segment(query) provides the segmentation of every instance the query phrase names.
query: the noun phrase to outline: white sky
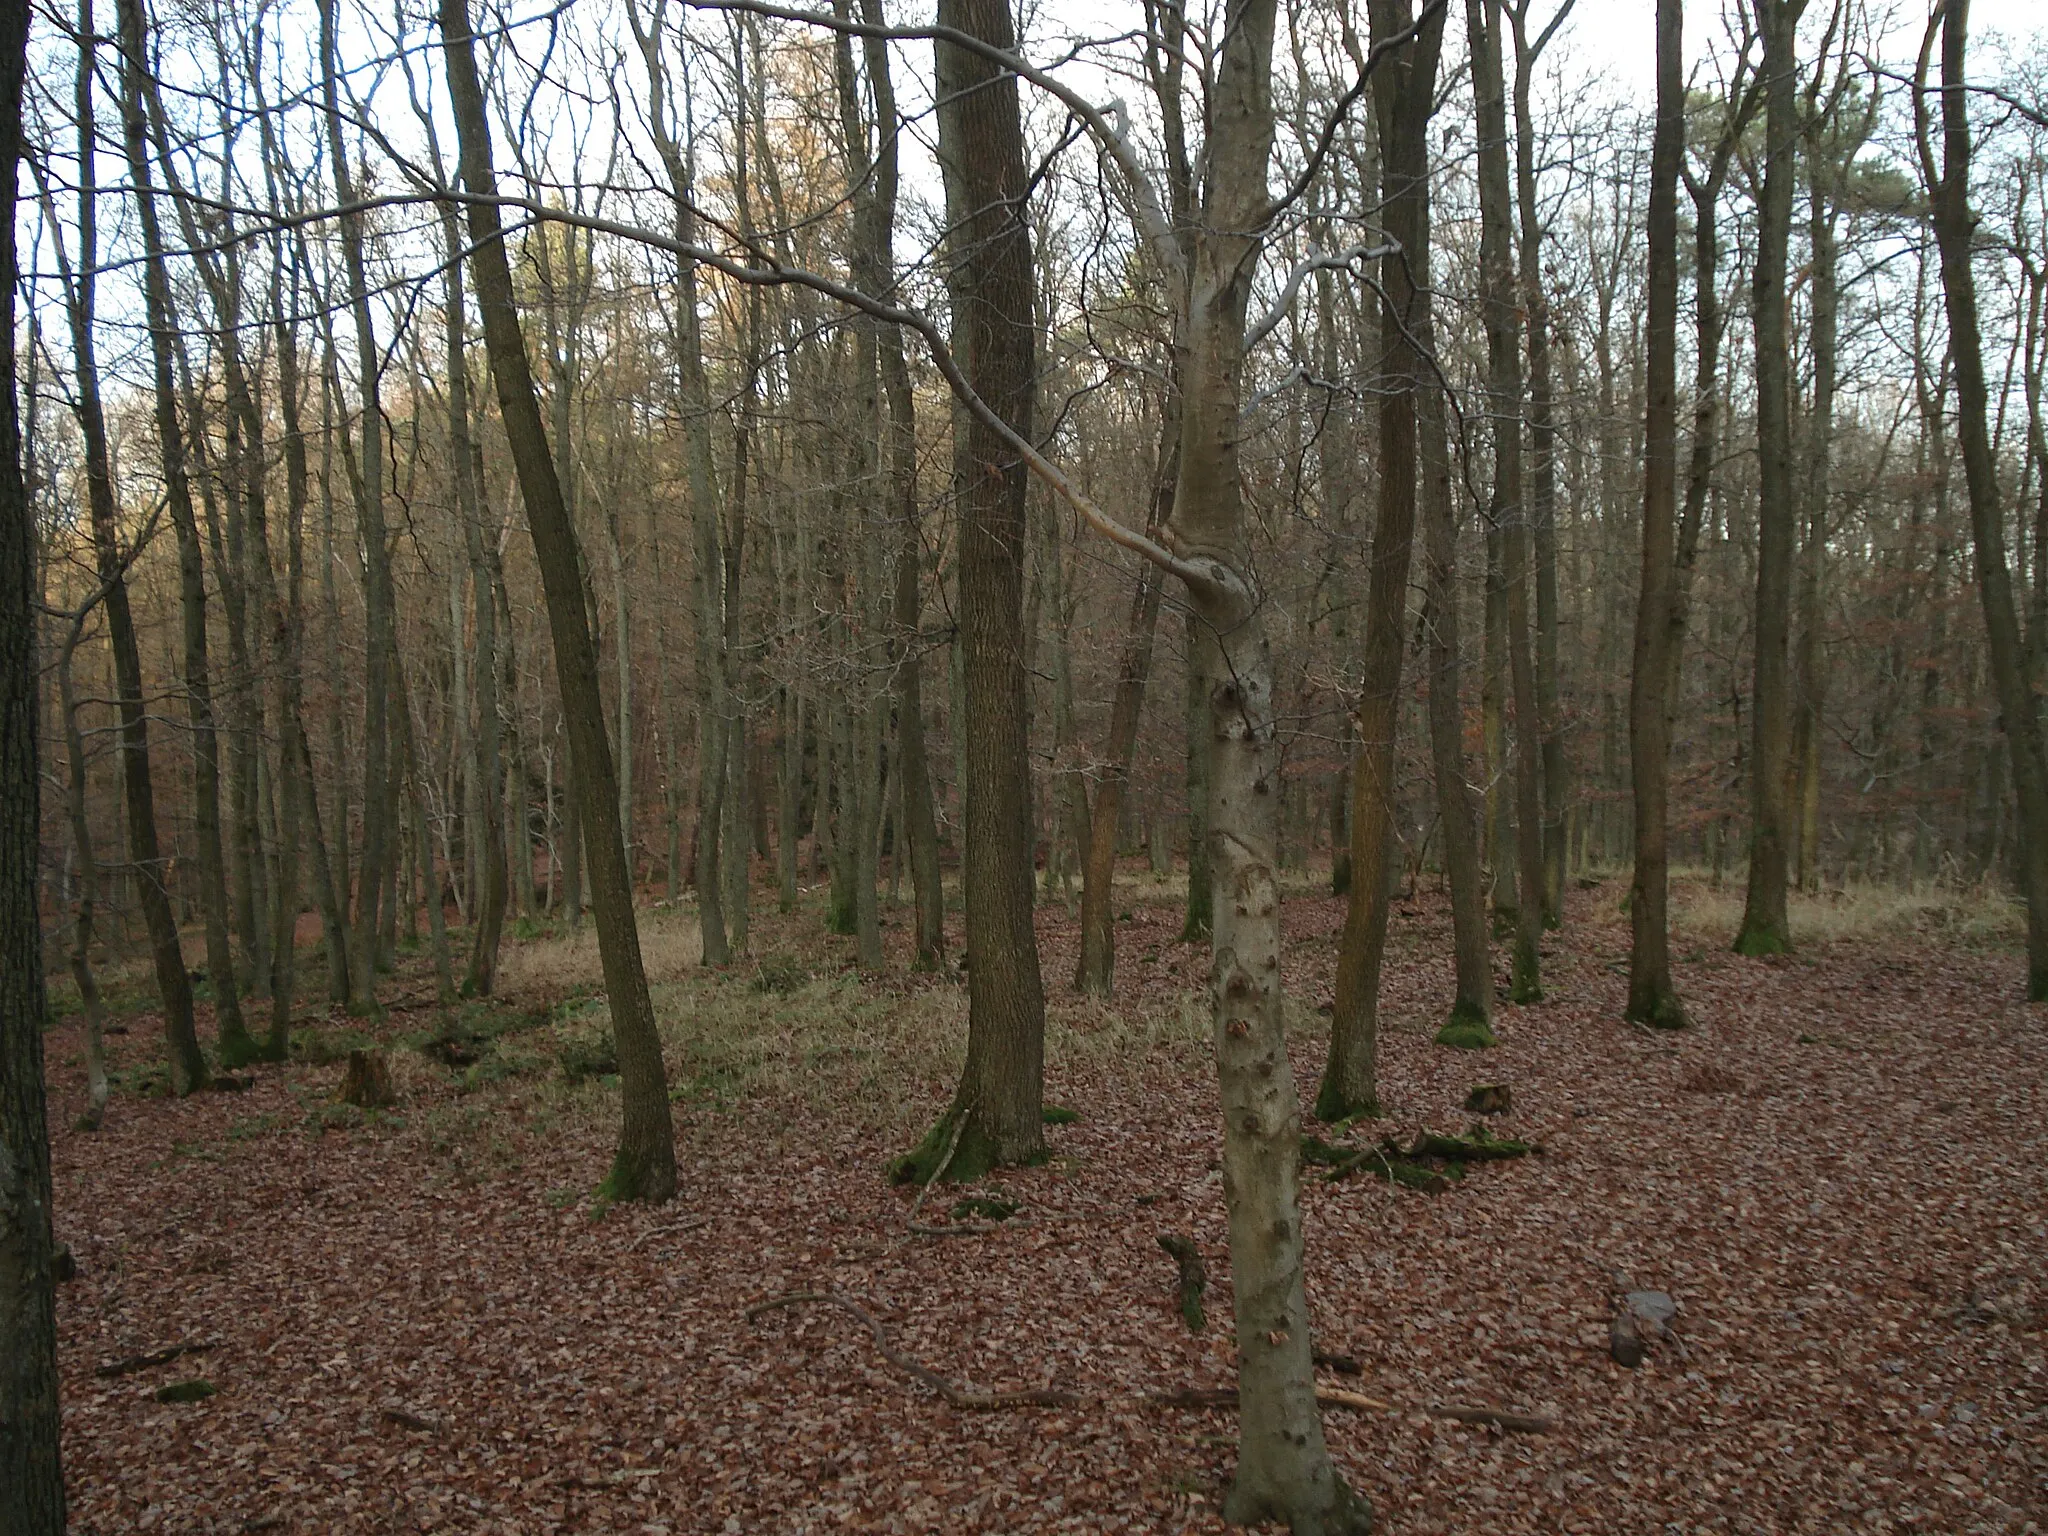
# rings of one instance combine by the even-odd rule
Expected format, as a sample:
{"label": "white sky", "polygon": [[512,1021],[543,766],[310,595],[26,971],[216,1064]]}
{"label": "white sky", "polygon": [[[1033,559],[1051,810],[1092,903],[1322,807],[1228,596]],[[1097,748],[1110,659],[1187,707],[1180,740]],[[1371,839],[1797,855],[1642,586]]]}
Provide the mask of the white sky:
{"label": "white sky", "polygon": [[[1654,0],[1578,0],[1572,16],[1550,48],[1575,74],[1603,74],[1647,109],[1651,105],[1654,87]],[[2030,36],[2048,42],[2048,5],[2041,0],[1971,0],[1969,26],[1973,57],[1980,58],[1995,32],[2015,43]],[[1896,19],[1885,35],[1883,54],[1889,62],[1911,63],[1925,25],[1926,6],[1918,0],[1872,0],[1872,13],[1892,12]],[[1708,49],[1724,40],[1720,5],[1701,0],[1686,5],[1684,43],[1689,69]],[[1824,26],[1830,0],[1808,0],[1807,24]],[[1536,0],[1534,26],[1555,13],[1555,0]]]}

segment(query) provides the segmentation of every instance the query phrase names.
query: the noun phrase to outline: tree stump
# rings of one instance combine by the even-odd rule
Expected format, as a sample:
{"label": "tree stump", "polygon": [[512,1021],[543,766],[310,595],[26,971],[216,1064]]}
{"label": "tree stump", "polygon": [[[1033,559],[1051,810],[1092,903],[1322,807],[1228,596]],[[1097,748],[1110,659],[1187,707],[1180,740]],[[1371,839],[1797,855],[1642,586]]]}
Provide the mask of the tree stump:
{"label": "tree stump", "polygon": [[388,1059],[383,1051],[351,1050],[340,1094],[341,1101],[363,1109],[381,1108],[395,1104],[397,1096],[392,1085]]}

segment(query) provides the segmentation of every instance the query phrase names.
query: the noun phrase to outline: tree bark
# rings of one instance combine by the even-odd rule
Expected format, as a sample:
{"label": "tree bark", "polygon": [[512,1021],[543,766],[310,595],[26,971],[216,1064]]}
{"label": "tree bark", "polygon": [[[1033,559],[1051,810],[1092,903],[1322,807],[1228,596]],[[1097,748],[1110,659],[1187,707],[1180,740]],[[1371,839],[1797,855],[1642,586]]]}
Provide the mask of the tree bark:
{"label": "tree bark", "polygon": [[206,1084],[208,1072],[196,1036],[191,985],[168,892],[156,824],[148,724],[138,640],[129,602],[97,363],[95,293],[98,264],[91,86],[91,16],[85,11],[82,28],[80,124],[79,262],[68,284],[67,309],[77,376],[76,414],[84,447],[86,490],[99,580],[104,593],[120,718],[120,752],[128,832],[128,850],[151,949],[174,1091],[185,1095]]}
{"label": "tree bark", "polygon": [[[1377,1008],[1391,897],[1396,752],[1407,626],[1407,601],[1417,503],[1417,391],[1435,388],[1434,359],[1422,355],[1414,327],[1428,299],[1429,173],[1426,133],[1433,106],[1442,28],[1440,14],[1410,50],[1382,66],[1373,84],[1382,158],[1382,218],[1395,253],[1381,261],[1381,330],[1388,353],[1380,398],[1378,514],[1369,575],[1350,812],[1350,878],[1345,922],[1337,958],[1329,1056],[1315,1108],[1329,1122],[1377,1112]],[[1381,2],[1370,8],[1375,42],[1411,25],[1410,8]]]}
{"label": "tree bark", "polygon": [[[959,601],[965,694],[963,890],[970,969],[967,1062],[952,1107],[932,1134],[938,1147],[955,1140],[951,1177],[967,1178],[997,1163],[1022,1163],[1043,1155],[1044,1000],[1033,919],[1031,814],[1022,623],[1026,478],[1015,452],[977,417],[955,434]],[[966,48],[935,42],[940,144],[952,240],[948,275],[956,347],[971,385],[1002,420],[1027,439],[1031,436],[1035,352],[1034,289],[1017,79]],[[939,22],[1006,50],[1016,43],[1008,0],[940,0]]]}
{"label": "tree bark", "polygon": [[1791,217],[1797,172],[1798,122],[1796,28],[1806,0],[1753,0],[1762,41],[1767,154],[1757,219],[1757,250],[1752,289],[1756,360],[1759,496],[1750,798],[1752,825],[1744,918],[1733,948],[1752,957],[1788,952],[1791,946],[1786,899],[1792,834],[1788,788],[1791,713],[1789,652],[1790,606],[1798,496],[1791,457],[1789,354],[1786,293]]}
{"label": "tree bark", "polygon": [[570,730],[590,854],[601,959],[620,1069],[623,1109],[620,1143],[604,1188],[612,1198],[664,1202],[676,1192],[676,1163],[665,1072],[639,944],[592,638],[579,573],[574,529],[567,515],[528,367],[501,230],[482,91],[478,80],[466,0],[440,0],[439,15],[453,113],[460,139],[463,180],[470,194],[471,265],[502,417],[526,504],[556,652],[558,689]]}
{"label": "tree bark", "polygon": [[1626,1017],[1660,1029],[1683,1027],[1688,1019],[1672,978],[1668,931],[1668,790],[1675,633],[1677,409],[1676,386],[1678,267],[1677,183],[1685,147],[1685,107],[1682,53],[1682,0],[1659,0],[1656,15],[1657,100],[1648,206],[1645,471],[1641,567],[1631,680],[1630,741],[1634,798],[1635,852],[1630,902],[1632,940]]}
{"label": "tree bark", "polygon": [[[8,0],[0,9],[0,368],[5,370],[0,395],[0,1527],[13,1536],[63,1536],[67,1518],[60,1460],[57,1344],[53,1279],[52,1186],[42,1041],[47,1018],[38,887],[40,835],[35,524],[24,478],[15,383],[15,296],[20,273],[16,239],[17,176],[24,149],[23,91],[29,7],[24,0]],[[89,283],[94,259],[87,250],[79,279]]]}
{"label": "tree bark", "polygon": [[[1989,642],[1990,670],[2009,752],[2020,817],[2017,866],[2028,913],[2028,1000],[2048,1001],[2048,760],[2035,698],[2026,675],[2026,658],[2005,544],[2004,515],[1988,427],[1988,404],[1971,248],[1976,219],[1968,203],[1971,147],[1965,74],[1968,0],[1948,0],[1941,12],[1941,163],[1936,173],[1924,88],[1915,98],[1923,171],[1933,195],[1933,222],[1940,255],[1957,401],[1956,429],[1960,440],[1975,546],[1979,594]],[[1920,67],[1924,85],[1925,47]]]}
{"label": "tree bark", "polygon": [[1539,946],[1544,920],[1541,735],[1531,643],[1530,589],[1534,583],[1531,524],[1522,471],[1521,437],[1524,406],[1517,299],[1511,253],[1511,222],[1505,94],[1502,72],[1500,0],[1466,0],[1468,31],[1473,38],[1474,91],[1478,125],[1482,281],[1485,295],[1494,468],[1493,521],[1501,536],[1506,648],[1514,711],[1516,868],[1518,889],[1511,961],[1510,996],[1519,1004],[1542,999]]}

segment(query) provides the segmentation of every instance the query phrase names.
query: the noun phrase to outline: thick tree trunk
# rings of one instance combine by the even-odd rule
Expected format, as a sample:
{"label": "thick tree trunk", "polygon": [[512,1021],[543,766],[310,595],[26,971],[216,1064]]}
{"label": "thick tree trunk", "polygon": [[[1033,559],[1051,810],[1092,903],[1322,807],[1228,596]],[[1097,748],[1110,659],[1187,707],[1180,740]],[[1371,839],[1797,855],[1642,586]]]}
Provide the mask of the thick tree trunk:
{"label": "thick tree trunk", "polygon": [[[967,1061],[954,1101],[928,1145],[953,1148],[951,1178],[973,1177],[993,1164],[1024,1162],[1042,1156],[1044,1004],[1032,909],[1032,837],[1022,614],[1026,531],[1024,470],[1013,450],[978,417],[956,433],[959,601],[966,716],[962,723],[965,806],[963,890],[970,969]],[[1020,436],[1031,437],[1035,352],[1034,289],[1017,79],[963,47],[936,42],[940,143],[952,244],[948,279],[954,315],[954,343],[973,389]],[[1009,0],[940,0],[938,21],[1003,49],[1016,44]]]}
{"label": "thick tree trunk", "polygon": [[2009,750],[2020,818],[2018,873],[2028,912],[2028,998],[2048,1001],[2048,759],[2035,699],[2026,674],[2026,661],[2005,542],[2004,515],[1988,428],[1988,405],[1971,250],[1975,220],[1968,201],[1971,152],[1965,74],[1967,0],[1950,0],[1943,13],[1941,44],[1942,162],[1936,177],[1922,93],[1920,127],[1923,168],[1934,193],[1934,226],[1941,259],[1957,400],[1957,421],[1975,543],[1979,594],[1989,643],[1991,673]]}
{"label": "thick tree trunk", "polygon": [[1682,49],[1682,0],[1659,0],[1656,17],[1657,103],[1648,205],[1648,263],[1646,343],[1647,401],[1641,570],[1631,679],[1630,734],[1634,800],[1635,854],[1630,903],[1632,941],[1626,1017],[1661,1029],[1681,1027],[1688,1021],[1672,977],[1668,932],[1668,795],[1672,692],[1677,668],[1671,655],[1680,638],[1672,622],[1677,574],[1675,544],[1677,429],[1676,381],[1678,268],[1677,183],[1685,148]]}
{"label": "thick tree trunk", "polygon": [[[0,1527],[11,1536],[62,1536],[67,1523],[60,1458],[57,1344],[53,1280],[52,1185],[42,1041],[47,1020],[38,885],[40,839],[35,525],[23,472],[15,388],[16,196],[23,145],[23,89],[29,6],[21,0],[0,6],[0,371],[0,693]],[[90,282],[93,255],[84,251],[80,279]],[[89,17],[80,31],[91,38]]]}
{"label": "thick tree trunk", "polygon": [[1733,948],[1750,957],[1784,953],[1792,947],[1786,902],[1792,836],[1788,786],[1791,717],[1789,635],[1795,533],[1799,498],[1790,452],[1790,369],[1786,293],[1789,240],[1800,128],[1796,87],[1796,29],[1806,0],[1754,0],[1762,40],[1767,155],[1757,220],[1757,249],[1752,291],[1756,360],[1759,497],[1750,799],[1752,823],[1745,913]]}
{"label": "thick tree trunk", "polygon": [[593,644],[579,576],[575,534],[562,497],[528,369],[495,197],[487,123],[465,0],[441,0],[439,14],[453,115],[460,135],[463,179],[470,194],[471,266],[506,433],[524,496],[556,652],[558,689],[571,732],[591,858],[600,952],[620,1070],[623,1113],[619,1146],[604,1188],[612,1198],[664,1202],[676,1192],[676,1164],[665,1071],[638,939]]}
{"label": "thick tree trunk", "polygon": [[[1381,262],[1382,333],[1388,345],[1379,421],[1379,506],[1369,574],[1359,700],[1354,716],[1357,744],[1350,801],[1350,876],[1346,916],[1337,959],[1329,1057],[1316,1103],[1317,1116],[1332,1121],[1377,1113],[1377,1009],[1391,897],[1396,755],[1403,665],[1408,634],[1407,602],[1417,503],[1417,391],[1435,388],[1434,361],[1419,352],[1414,326],[1427,303],[1429,216],[1427,125],[1432,112],[1442,28],[1438,21],[1401,57],[1382,65],[1373,86],[1381,149],[1382,218],[1395,253]],[[1371,10],[1375,40],[1409,25],[1406,6],[1378,5]]]}

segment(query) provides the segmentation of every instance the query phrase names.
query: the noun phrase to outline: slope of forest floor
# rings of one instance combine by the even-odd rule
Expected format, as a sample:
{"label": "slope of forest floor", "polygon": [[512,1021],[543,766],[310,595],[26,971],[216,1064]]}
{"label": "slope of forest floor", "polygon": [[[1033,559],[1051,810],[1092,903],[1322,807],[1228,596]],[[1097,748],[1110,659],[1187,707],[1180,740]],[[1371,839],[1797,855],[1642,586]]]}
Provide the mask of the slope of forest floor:
{"label": "slope of forest floor", "polygon": [[[67,1472],[79,1532],[1214,1532],[1234,1455],[1230,1412],[1146,1403],[1145,1395],[1233,1382],[1217,1111],[1197,987],[1206,956],[1179,942],[1174,886],[1134,872],[1120,889],[1118,996],[1107,1004],[1070,997],[1074,922],[1055,904],[1040,919],[1051,1022],[1047,1099],[1079,1117],[1048,1129],[1052,1159],[984,1186],[1020,1210],[981,1236],[919,1237],[882,1166],[937,1114],[957,1072],[966,994],[959,978],[903,974],[904,913],[891,910],[892,974],[863,981],[812,911],[754,918],[750,961],[717,978],[696,971],[688,911],[650,913],[648,946],[674,1086],[685,1190],[663,1210],[596,1205],[615,1120],[590,938],[539,936],[508,949],[504,999],[461,1014],[474,1059],[445,1066],[406,1046],[442,1029],[431,1006],[395,1011],[371,1031],[339,1015],[307,1024],[298,1057],[235,1093],[148,1097],[157,1021],[137,1012],[111,1043],[123,1082],[97,1135],[71,1128],[84,1099],[81,1028],[68,1018],[49,1036],[59,1229],[80,1267],[60,1296]],[[1430,1045],[1449,970],[1444,906],[1427,890],[1397,912],[1383,1005],[1387,1131],[1462,1130],[1471,1085],[1509,1083],[1515,1107],[1495,1128],[1541,1144],[1543,1155],[1483,1166],[1436,1196],[1365,1179],[1306,1183],[1316,1345],[1361,1367],[1328,1382],[1382,1406],[1325,1413],[1335,1456],[1390,1532],[2034,1532],[2048,1527],[2048,1175],[2042,1164],[2048,1038],[2008,939],[1918,911],[1815,927],[1795,957],[1763,965],[1727,955],[1709,900],[1676,945],[1697,1028],[1655,1036],[1620,1023],[1628,933],[1614,883],[1573,894],[1568,929],[1550,939],[1544,1004],[1499,1010],[1500,1049],[1477,1056]],[[1341,904],[1307,891],[1288,900],[1290,1025],[1304,1102],[1313,1098]],[[886,1359],[853,1315],[809,1304],[747,1317],[749,1305],[792,1291],[842,1293],[887,1324],[891,1345],[964,1389],[1070,1391],[1074,1407],[955,1409]],[[1606,1353],[1617,1272],[1678,1300],[1677,1338],[1629,1372]],[[372,1032],[390,1040],[399,1105],[365,1114],[334,1103],[339,1052]],[[1191,1235],[1211,1274],[1207,1332],[1184,1328],[1159,1233]],[[1508,1434],[1431,1415],[1444,1402],[1552,1417],[1548,1434]],[[95,1369],[181,1343],[199,1351],[113,1376]],[[202,1402],[158,1402],[158,1388],[199,1377],[217,1390]],[[431,996],[419,959],[408,958],[390,996]],[[932,1191],[917,1223],[948,1223],[958,1192]]]}

